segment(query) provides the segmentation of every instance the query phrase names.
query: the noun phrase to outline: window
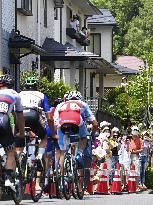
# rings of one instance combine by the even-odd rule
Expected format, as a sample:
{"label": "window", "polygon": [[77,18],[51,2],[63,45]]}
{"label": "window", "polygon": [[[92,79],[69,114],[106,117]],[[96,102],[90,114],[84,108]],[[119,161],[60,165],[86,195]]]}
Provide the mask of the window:
{"label": "window", "polygon": [[54,8],[54,20],[58,20],[58,8]]}
{"label": "window", "polygon": [[44,0],[44,27],[47,27],[47,0]]}
{"label": "window", "polygon": [[17,0],[17,7],[18,11],[19,11],[25,15],[30,16],[32,15],[32,0]]}
{"label": "window", "polygon": [[97,33],[91,33],[89,37],[90,41],[90,44],[88,48],[89,51],[100,56],[101,56],[101,34]]}

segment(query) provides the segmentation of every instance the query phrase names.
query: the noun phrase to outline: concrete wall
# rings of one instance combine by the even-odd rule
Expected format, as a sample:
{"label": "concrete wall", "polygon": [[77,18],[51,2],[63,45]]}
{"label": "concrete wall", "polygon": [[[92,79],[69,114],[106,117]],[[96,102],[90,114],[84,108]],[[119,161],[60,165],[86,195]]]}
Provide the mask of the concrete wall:
{"label": "concrete wall", "polygon": [[11,32],[15,25],[15,0],[2,0],[2,46],[2,52],[1,56],[2,62],[2,67],[10,68],[9,59],[9,53],[8,44],[9,36]]}
{"label": "concrete wall", "polygon": [[[123,76],[121,75],[117,75],[113,74],[115,75],[111,74],[106,74],[108,75],[104,76],[104,87],[115,87],[121,85],[121,81]],[[99,75],[96,75],[96,87],[99,87]]]}

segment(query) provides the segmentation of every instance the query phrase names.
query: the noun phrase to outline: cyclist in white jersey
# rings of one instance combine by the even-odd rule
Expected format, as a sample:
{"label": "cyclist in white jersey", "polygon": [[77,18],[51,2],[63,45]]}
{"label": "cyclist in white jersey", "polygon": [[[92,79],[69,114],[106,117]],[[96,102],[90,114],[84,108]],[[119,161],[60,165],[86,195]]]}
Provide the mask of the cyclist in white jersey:
{"label": "cyclist in white jersey", "polygon": [[[37,90],[38,84],[39,82],[37,78],[33,77],[28,77],[25,81],[25,86],[26,90],[20,92],[21,102],[24,110],[23,110],[25,121],[25,125],[26,127],[30,127],[33,133],[35,133],[41,140],[39,145],[38,156],[38,157],[41,161],[43,154],[44,156],[46,146],[47,144],[47,134],[45,128],[44,129],[45,124],[45,120],[42,119],[42,111],[45,112],[49,126],[52,131],[52,137],[54,134],[54,124],[53,120],[50,116],[50,107],[48,98],[42,93],[38,91]],[[40,113],[39,114],[40,109],[42,109]]]}
{"label": "cyclist in white jersey", "polygon": [[19,130],[19,137],[18,135],[19,140],[19,144],[20,148],[25,146],[24,127],[25,127],[23,113],[23,108],[21,103],[21,99],[19,95],[15,90],[11,89],[14,85],[14,81],[12,77],[9,75],[3,75],[1,76],[0,77],[0,143],[3,147],[6,153],[7,157],[7,159],[5,167],[5,187],[9,187],[13,190],[15,190],[15,185],[13,180],[12,177],[13,170],[15,170],[15,166],[16,166],[14,154],[15,154],[14,147],[14,134],[11,127],[10,120],[10,114],[14,111],[15,111],[17,119],[17,123]]}

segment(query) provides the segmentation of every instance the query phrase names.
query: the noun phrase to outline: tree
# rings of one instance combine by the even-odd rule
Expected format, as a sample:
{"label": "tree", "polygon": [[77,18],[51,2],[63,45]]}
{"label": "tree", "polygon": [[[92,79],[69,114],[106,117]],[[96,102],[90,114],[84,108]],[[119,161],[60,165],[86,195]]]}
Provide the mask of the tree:
{"label": "tree", "polygon": [[130,23],[135,17],[139,15],[139,9],[143,7],[143,3],[142,0],[92,0],[93,3],[99,8],[106,8],[110,10],[115,18],[117,23],[117,26],[114,30],[115,35],[114,36],[114,54],[119,55],[125,54],[125,35],[126,35],[131,24]]}
{"label": "tree", "polygon": [[146,57],[153,49],[153,20],[152,22],[153,16],[153,5],[152,0],[146,0],[144,1],[143,2],[143,8],[140,9],[139,15],[134,18],[130,24],[130,26],[126,35],[125,36],[125,46],[124,50],[126,54],[131,55],[138,56],[142,58]]}

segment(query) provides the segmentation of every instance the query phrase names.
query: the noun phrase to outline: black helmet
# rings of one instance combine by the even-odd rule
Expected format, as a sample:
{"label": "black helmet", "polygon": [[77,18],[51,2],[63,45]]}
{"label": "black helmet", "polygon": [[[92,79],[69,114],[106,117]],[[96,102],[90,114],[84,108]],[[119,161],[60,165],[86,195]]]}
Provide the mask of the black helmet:
{"label": "black helmet", "polygon": [[14,85],[14,80],[11,75],[5,74],[7,75],[1,75],[0,78],[0,87],[7,86],[8,88],[12,88]]}

